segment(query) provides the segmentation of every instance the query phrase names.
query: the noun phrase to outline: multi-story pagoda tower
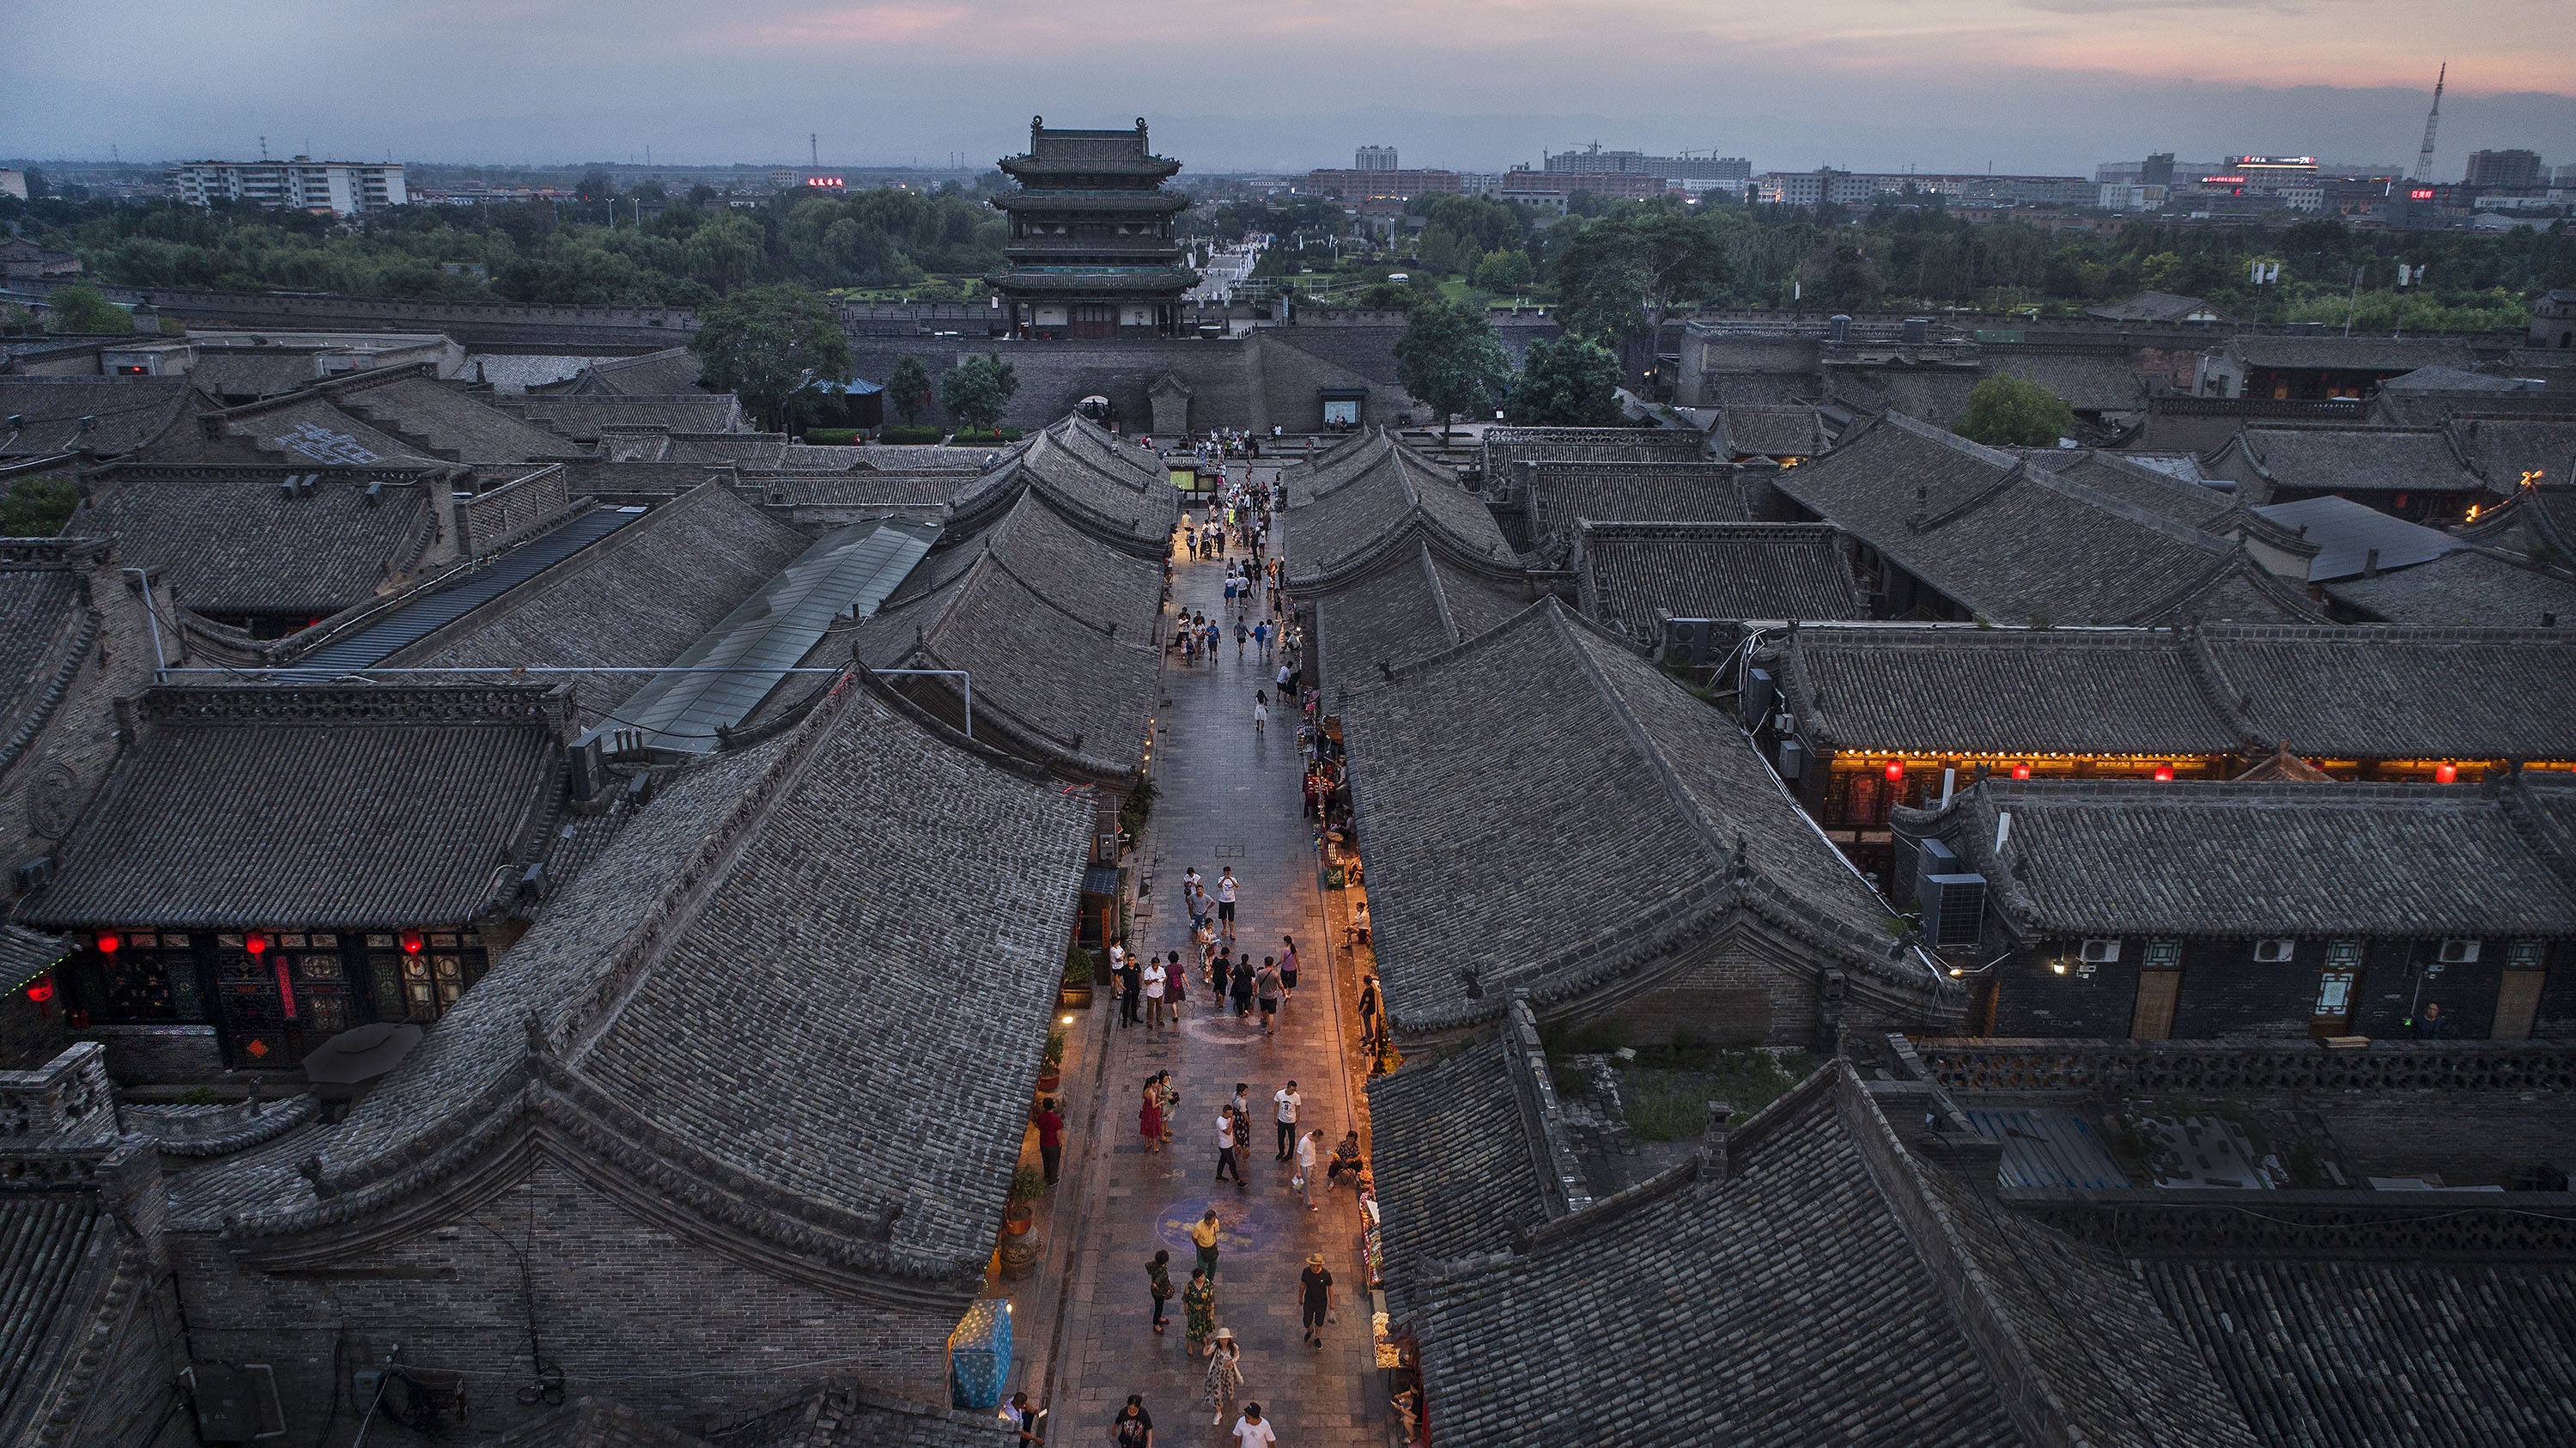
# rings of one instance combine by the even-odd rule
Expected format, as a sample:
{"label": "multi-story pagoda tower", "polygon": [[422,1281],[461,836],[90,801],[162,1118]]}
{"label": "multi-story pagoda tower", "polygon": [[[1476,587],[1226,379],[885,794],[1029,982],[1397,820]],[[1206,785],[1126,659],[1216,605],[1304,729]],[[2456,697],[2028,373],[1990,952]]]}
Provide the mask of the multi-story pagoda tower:
{"label": "multi-story pagoda tower", "polygon": [[1027,336],[1091,338],[1170,335],[1178,330],[1182,295],[1196,283],[1195,274],[1183,264],[1173,218],[1189,204],[1185,197],[1164,190],[1162,183],[1180,169],[1180,163],[1151,153],[1143,118],[1130,130],[1050,129],[1033,116],[1028,153],[1002,159],[998,166],[1020,184],[992,202],[1010,218],[1004,267],[986,278],[1011,309],[1011,331]]}

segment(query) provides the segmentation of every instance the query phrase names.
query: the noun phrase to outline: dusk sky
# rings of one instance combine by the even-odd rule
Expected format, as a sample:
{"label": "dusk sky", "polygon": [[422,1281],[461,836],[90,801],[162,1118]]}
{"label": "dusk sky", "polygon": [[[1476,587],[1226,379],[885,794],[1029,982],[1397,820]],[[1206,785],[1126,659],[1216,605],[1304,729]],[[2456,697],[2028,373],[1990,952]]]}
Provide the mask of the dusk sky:
{"label": "dusk sky", "polygon": [[1399,0],[1209,4],[1162,0],[729,0],[606,0],[593,4],[436,0],[132,0],[111,8],[32,0],[13,9],[0,55],[0,156],[145,159],[254,155],[264,132],[273,152],[434,161],[674,161],[801,161],[812,130],[828,163],[938,163],[957,151],[979,166],[1019,146],[1033,111],[1062,126],[1154,122],[1156,148],[1200,170],[1342,166],[1360,141],[1397,144],[1406,164],[1492,170],[1578,144],[1747,155],[1758,168],[2077,171],[2155,149],[2204,160],[2230,150],[2301,151],[2350,162],[2412,163],[2436,66],[2451,65],[2437,175],[2455,179],[2472,148],[2528,145],[2554,164],[2576,161],[2576,4],[2568,0],[2189,0],[1606,0]]}

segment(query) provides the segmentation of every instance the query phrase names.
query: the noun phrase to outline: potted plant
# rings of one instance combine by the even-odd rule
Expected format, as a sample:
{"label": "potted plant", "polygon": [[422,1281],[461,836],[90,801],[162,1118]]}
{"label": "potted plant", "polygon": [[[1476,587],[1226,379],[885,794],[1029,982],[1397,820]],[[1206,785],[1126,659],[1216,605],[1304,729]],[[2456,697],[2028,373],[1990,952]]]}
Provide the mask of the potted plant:
{"label": "potted plant", "polygon": [[1033,1229],[1034,1222],[1034,1202],[1044,1193],[1046,1185],[1043,1174],[1037,1167],[1022,1165],[1015,1171],[1010,1190],[1004,1226],[1005,1233],[1014,1236],[1024,1235]]}
{"label": "potted plant", "polygon": [[1087,1008],[1093,1004],[1095,982],[1098,966],[1091,953],[1078,944],[1069,947],[1060,982],[1059,1003],[1066,1008]]}
{"label": "potted plant", "polygon": [[1061,1070],[1068,1043],[1062,1030],[1051,1030],[1046,1041],[1036,1090],[1043,1096],[1055,1092],[1061,1084]]}

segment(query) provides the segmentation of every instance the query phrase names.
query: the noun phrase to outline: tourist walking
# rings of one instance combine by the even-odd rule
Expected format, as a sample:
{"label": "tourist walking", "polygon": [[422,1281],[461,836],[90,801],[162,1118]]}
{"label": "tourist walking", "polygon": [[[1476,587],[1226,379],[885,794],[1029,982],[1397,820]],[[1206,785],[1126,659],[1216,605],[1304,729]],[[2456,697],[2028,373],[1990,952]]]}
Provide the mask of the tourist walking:
{"label": "tourist walking", "polygon": [[1169,1250],[1158,1249],[1147,1266],[1152,1311],[1151,1328],[1156,1335],[1164,1335],[1166,1328],[1165,1314],[1167,1301],[1176,1293],[1169,1274]]}
{"label": "tourist walking", "polygon": [[1218,904],[1218,919],[1222,936],[1229,944],[1234,940],[1238,885],[1229,865],[1222,868],[1215,892]]}
{"label": "tourist walking", "polygon": [[1247,951],[1236,962],[1232,970],[1230,993],[1236,1017],[1241,1018],[1251,1013],[1254,990],[1254,971]]}
{"label": "tourist walking", "polygon": [[1321,1332],[1328,1319],[1333,1276],[1326,1267],[1322,1254],[1308,1254],[1304,1270],[1300,1274],[1301,1318],[1306,1344],[1319,1350],[1322,1346]]}
{"label": "tourist walking", "polygon": [[1202,1269],[1193,1268],[1187,1283],[1181,1291],[1181,1300],[1184,1311],[1185,1341],[1191,1356],[1202,1356],[1214,1330],[1215,1295],[1213,1283]]}
{"label": "tourist walking", "polygon": [[1145,958],[1141,967],[1142,989],[1146,1007],[1145,1022],[1149,1032],[1159,1032],[1165,1024],[1166,971],[1163,962],[1149,955]]}
{"label": "tourist walking", "polygon": [[1158,1073],[1145,1081],[1139,1113],[1139,1133],[1147,1141],[1149,1153],[1160,1153],[1163,1136],[1163,1117],[1164,1101],[1162,1087],[1163,1073]]}
{"label": "tourist walking", "polygon": [[1219,1242],[1221,1227],[1218,1214],[1210,1207],[1189,1231],[1196,1253],[1197,1270],[1205,1273],[1211,1284],[1216,1280],[1220,1253]]}
{"label": "tourist walking", "polygon": [[1266,619],[1254,625],[1252,635],[1260,660],[1266,663],[1272,659],[1272,631]]}
{"label": "tourist walking", "polygon": [[1293,995],[1298,983],[1299,961],[1293,936],[1283,934],[1283,952],[1279,960],[1279,970],[1283,992],[1283,1000],[1293,1000]]}
{"label": "tourist walking", "polygon": [[1180,1011],[1186,1000],[1186,971],[1178,950],[1169,951],[1164,971],[1164,985],[1170,1024],[1176,1027],[1180,1024]]}
{"label": "tourist walking", "polygon": [[1248,1401],[1241,1415],[1230,1430],[1237,1442],[1237,1448],[1273,1448],[1277,1441],[1275,1432],[1270,1424],[1263,1418],[1261,1404]]}
{"label": "tourist walking", "polygon": [[1277,1129],[1276,1159],[1283,1162],[1290,1159],[1292,1143],[1295,1136],[1302,1100],[1297,1081],[1291,1078],[1274,1096]]}
{"label": "tourist walking", "polygon": [[1213,1409],[1212,1425],[1223,1425],[1225,1412],[1230,1410],[1243,1381],[1240,1363],[1240,1350],[1230,1328],[1219,1327],[1213,1334],[1202,1395],[1203,1404]]}
{"label": "tourist walking", "polygon": [[1379,991],[1377,977],[1370,975],[1364,979],[1359,998],[1358,1007],[1363,1026],[1363,1044],[1374,1047],[1376,1041],[1377,1021],[1380,1011]]}
{"label": "tourist walking", "polygon": [[1318,1129],[1308,1131],[1299,1137],[1294,1152],[1296,1167],[1293,1184],[1309,1212],[1320,1210],[1314,1200],[1315,1175],[1318,1164],[1322,1132]]}
{"label": "tourist walking", "polygon": [[1246,647],[1249,640],[1251,631],[1238,613],[1234,629],[1238,662],[1243,661]]}
{"label": "tourist walking", "polygon": [[1257,690],[1253,717],[1256,733],[1265,732],[1268,713],[1268,702],[1265,692]]}
{"label": "tourist walking", "polygon": [[1058,1181],[1060,1169],[1063,1123],[1056,1098],[1051,1096],[1042,1098],[1031,1120],[1037,1131],[1044,1178],[1051,1187]]}
{"label": "tourist walking", "polygon": [[1280,975],[1271,957],[1265,956],[1263,963],[1256,975],[1255,982],[1264,1036],[1273,1035],[1273,1022],[1280,1005],[1281,993]]}
{"label": "tourist walking", "polygon": [[1141,1395],[1131,1393],[1111,1424],[1110,1443],[1116,1448],[1153,1448],[1154,1434],[1152,1419],[1144,1408]]}
{"label": "tourist walking", "polygon": [[1123,936],[1112,943],[1110,952],[1113,977],[1117,981],[1121,1000],[1120,1024],[1123,1029],[1140,1024],[1141,972],[1136,962],[1127,952]]}
{"label": "tourist walking", "polygon": [[1237,1152],[1240,1126],[1235,1109],[1229,1104],[1221,1109],[1217,1122],[1217,1165],[1215,1179],[1221,1182],[1232,1176],[1240,1192],[1245,1189]]}

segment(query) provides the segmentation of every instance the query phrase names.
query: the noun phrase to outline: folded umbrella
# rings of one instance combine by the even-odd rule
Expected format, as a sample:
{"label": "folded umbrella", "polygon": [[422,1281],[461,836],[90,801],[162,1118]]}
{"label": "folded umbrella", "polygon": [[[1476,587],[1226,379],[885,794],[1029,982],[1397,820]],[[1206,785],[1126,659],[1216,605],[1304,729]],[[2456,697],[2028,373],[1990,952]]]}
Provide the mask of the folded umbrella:
{"label": "folded umbrella", "polygon": [[306,1054],[302,1063],[309,1080],[317,1084],[357,1084],[389,1073],[424,1038],[423,1028],[413,1024],[373,1023],[346,1030],[333,1036]]}

